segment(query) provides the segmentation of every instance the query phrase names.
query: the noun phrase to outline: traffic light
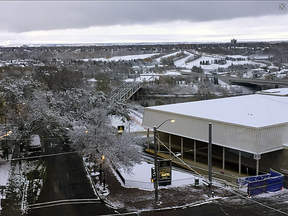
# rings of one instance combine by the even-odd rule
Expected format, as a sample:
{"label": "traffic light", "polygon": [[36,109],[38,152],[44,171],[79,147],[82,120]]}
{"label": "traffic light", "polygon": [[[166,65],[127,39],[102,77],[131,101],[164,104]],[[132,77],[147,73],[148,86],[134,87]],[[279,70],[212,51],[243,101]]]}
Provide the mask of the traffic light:
{"label": "traffic light", "polygon": [[156,178],[156,172],[155,167],[151,167],[151,182],[153,182]]}

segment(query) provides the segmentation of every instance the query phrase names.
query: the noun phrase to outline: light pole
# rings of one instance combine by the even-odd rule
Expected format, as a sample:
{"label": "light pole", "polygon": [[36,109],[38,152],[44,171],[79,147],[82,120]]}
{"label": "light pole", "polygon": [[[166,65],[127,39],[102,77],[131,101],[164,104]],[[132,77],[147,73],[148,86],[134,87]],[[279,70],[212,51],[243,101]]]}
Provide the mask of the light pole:
{"label": "light pole", "polygon": [[213,124],[209,123],[209,135],[208,152],[208,161],[209,173],[208,177],[209,175],[209,197],[213,196],[212,195],[212,125]]}
{"label": "light pole", "polygon": [[156,175],[154,183],[155,195],[155,204],[157,204],[158,200],[158,188],[159,176],[159,172],[157,160],[157,129],[161,126],[166,122],[169,121],[173,123],[176,121],[173,119],[168,119],[164,121],[160,124],[160,125],[156,127],[155,125],[154,128],[154,159],[155,173]]}
{"label": "light pole", "polygon": [[106,179],[105,168],[104,164],[105,160],[105,156],[103,154],[101,157],[102,162],[101,160],[101,167],[103,174],[102,178],[103,178],[102,182],[103,180],[103,191],[105,191],[105,183]]}

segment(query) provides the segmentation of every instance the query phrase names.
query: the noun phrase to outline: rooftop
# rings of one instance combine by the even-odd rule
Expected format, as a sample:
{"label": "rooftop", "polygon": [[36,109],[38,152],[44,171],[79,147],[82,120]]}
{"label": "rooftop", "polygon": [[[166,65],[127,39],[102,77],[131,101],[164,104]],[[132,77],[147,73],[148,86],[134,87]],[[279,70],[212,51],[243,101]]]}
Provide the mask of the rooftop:
{"label": "rooftop", "polygon": [[286,114],[288,109],[288,97],[270,95],[252,94],[254,95],[238,96],[218,99],[174,104],[169,105],[155,106],[147,108],[145,109],[158,110],[164,112],[174,113],[182,115],[222,122],[258,128],[286,123],[288,123],[288,115]]}
{"label": "rooftop", "polygon": [[271,95],[284,96],[288,96],[288,88],[277,88],[273,89],[263,90],[256,93],[260,94],[267,94]]}

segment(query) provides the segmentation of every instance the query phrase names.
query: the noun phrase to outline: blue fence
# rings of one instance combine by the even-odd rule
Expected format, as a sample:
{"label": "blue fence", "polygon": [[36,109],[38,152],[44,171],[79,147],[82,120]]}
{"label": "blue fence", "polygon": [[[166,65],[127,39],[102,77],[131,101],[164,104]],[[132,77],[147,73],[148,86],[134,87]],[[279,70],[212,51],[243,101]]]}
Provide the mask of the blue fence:
{"label": "blue fence", "polygon": [[273,192],[281,190],[283,187],[284,175],[278,172],[272,170],[271,169],[269,174],[247,177],[243,178],[239,178],[238,177],[237,182],[240,187],[244,186],[248,184],[247,193],[251,195],[255,195],[268,192]]}

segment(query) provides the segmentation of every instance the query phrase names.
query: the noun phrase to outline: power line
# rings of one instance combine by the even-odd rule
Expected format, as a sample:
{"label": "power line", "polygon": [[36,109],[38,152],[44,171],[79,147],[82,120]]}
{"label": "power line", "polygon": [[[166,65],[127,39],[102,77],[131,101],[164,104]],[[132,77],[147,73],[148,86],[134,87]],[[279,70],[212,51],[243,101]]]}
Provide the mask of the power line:
{"label": "power line", "polygon": [[78,153],[80,151],[73,151],[73,152],[57,153],[53,154],[49,154],[36,156],[27,157],[15,158],[9,160],[11,161],[25,160],[29,159],[40,158],[47,157],[56,156],[68,154]]}

